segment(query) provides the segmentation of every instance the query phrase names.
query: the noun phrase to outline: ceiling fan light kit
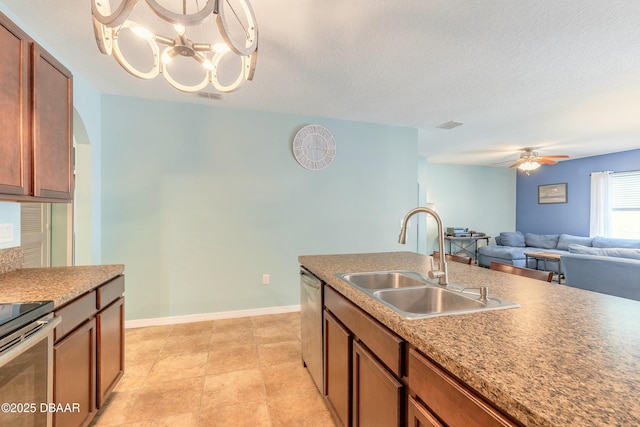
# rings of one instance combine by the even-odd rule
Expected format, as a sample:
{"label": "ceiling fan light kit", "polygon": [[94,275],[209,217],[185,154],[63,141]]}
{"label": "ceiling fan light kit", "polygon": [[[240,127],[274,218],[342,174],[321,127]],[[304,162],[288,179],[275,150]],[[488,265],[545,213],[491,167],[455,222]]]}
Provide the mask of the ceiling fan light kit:
{"label": "ceiling fan light kit", "polygon": [[529,175],[531,171],[538,169],[542,164],[546,164],[553,165],[557,164],[557,160],[550,160],[555,158],[560,159],[565,159],[570,157],[566,155],[559,155],[539,156],[537,152],[533,151],[531,148],[526,148],[520,156],[519,160],[509,167],[515,167],[520,170],[524,171],[526,175]]}
{"label": "ceiling fan light kit", "polygon": [[[143,79],[153,79],[161,73],[169,84],[180,91],[192,93],[200,91],[210,83],[217,91],[225,93],[235,91],[244,81],[253,79],[257,60],[258,42],[257,22],[249,0],[146,0],[136,9],[139,0],[121,0],[115,11],[111,9],[111,0],[92,0],[92,15],[95,40],[101,53],[113,56],[122,68],[134,76]],[[138,54],[133,55],[121,45],[137,39],[146,49],[153,61],[145,70],[134,64]],[[186,83],[171,73],[170,68],[176,57],[189,58],[187,73],[197,76],[196,82]],[[137,17],[146,20],[144,24],[130,18],[134,10],[142,12]],[[198,42],[190,38],[202,37]]]}

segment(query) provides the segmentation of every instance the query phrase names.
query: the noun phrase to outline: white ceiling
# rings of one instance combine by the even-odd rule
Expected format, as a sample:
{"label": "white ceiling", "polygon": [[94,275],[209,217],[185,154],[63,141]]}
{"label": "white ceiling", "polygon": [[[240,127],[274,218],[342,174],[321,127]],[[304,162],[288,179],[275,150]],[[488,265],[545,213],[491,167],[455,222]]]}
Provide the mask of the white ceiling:
{"label": "white ceiling", "polygon": [[[220,101],[210,101],[176,91],[160,78],[150,82],[136,79],[119,67],[113,58],[100,54],[95,44],[90,16],[91,0],[0,0],[67,65],[105,93],[241,108],[407,126],[419,128],[420,152],[432,162],[489,165],[518,158],[517,149],[536,147],[540,155],[567,154],[574,158],[640,148],[640,0],[377,0],[251,0],[259,26],[259,55],[255,78]],[[436,126],[453,119],[465,125],[447,131]]]}

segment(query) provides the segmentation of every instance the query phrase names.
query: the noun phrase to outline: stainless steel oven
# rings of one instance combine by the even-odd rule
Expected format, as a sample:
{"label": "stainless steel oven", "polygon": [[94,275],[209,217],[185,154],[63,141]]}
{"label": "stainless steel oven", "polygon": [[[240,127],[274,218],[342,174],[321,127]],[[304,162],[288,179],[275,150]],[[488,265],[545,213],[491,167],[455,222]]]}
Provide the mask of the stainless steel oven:
{"label": "stainless steel oven", "polygon": [[0,426],[24,427],[50,427],[52,423],[52,412],[51,408],[53,385],[53,330],[61,319],[53,316],[53,302],[47,301],[16,304],[0,304]]}

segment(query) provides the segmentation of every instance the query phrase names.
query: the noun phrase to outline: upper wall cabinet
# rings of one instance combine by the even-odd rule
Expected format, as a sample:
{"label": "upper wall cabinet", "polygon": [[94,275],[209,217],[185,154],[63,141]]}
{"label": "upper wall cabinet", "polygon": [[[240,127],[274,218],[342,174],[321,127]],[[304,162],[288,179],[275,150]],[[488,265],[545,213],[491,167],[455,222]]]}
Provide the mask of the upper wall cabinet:
{"label": "upper wall cabinet", "polygon": [[5,16],[0,13],[0,48],[5,59],[0,64],[0,200],[65,202],[71,200],[73,195],[72,131],[72,77],[69,71],[39,46],[25,33]]}

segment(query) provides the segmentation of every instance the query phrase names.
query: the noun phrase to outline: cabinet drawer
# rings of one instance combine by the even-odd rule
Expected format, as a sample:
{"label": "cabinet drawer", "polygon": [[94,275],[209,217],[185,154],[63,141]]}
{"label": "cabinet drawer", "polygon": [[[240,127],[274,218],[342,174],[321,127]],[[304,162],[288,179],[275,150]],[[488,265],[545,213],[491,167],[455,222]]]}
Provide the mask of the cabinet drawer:
{"label": "cabinet drawer", "polygon": [[444,371],[414,349],[409,349],[408,366],[409,387],[425,405],[447,425],[452,427],[456,426],[475,427],[516,426],[516,425]]}
{"label": "cabinet drawer", "polygon": [[325,307],[330,311],[363,343],[397,376],[401,378],[402,368],[401,370],[403,340],[344,297],[328,286],[325,286],[324,299]]}
{"label": "cabinet drawer", "polygon": [[98,310],[101,310],[108,306],[111,303],[121,297],[125,289],[124,277],[125,276],[121,275],[101,286],[97,290],[97,297],[96,306]]}
{"label": "cabinet drawer", "polygon": [[56,342],[72,331],[83,322],[91,318],[97,312],[96,305],[96,292],[92,291],[65,305],[60,309],[55,311],[56,315],[61,317],[61,322],[56,328],[54,332],[54,339]]}

